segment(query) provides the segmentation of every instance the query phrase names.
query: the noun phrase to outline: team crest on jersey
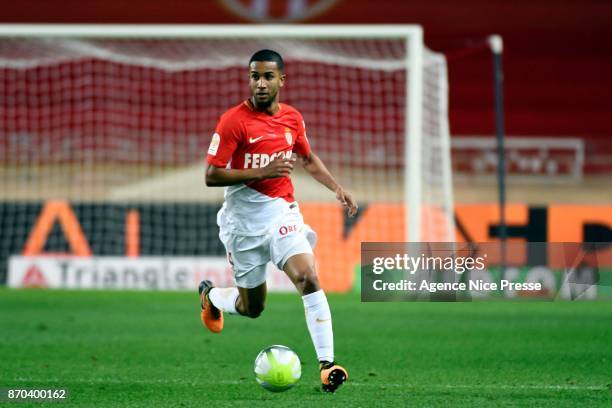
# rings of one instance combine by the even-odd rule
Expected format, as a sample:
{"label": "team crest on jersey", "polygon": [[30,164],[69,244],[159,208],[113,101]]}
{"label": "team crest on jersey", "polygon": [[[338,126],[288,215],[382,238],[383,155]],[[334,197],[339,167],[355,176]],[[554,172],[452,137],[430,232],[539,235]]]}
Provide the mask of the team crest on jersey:
{"label": "team crest on jersey", "polygon": [[289,128],[285,128],[285,137],[287,142],[289,146],[291,146],[293,141],[293,137],[291,133]]}
{"label": "team crest on jersey", "polygon": [[340,1],[338,0],[217,0],[225,7],[235,14],[243,18],[251,21],[276,23],[283,22],[292,22],[306,20],[324,12]]}

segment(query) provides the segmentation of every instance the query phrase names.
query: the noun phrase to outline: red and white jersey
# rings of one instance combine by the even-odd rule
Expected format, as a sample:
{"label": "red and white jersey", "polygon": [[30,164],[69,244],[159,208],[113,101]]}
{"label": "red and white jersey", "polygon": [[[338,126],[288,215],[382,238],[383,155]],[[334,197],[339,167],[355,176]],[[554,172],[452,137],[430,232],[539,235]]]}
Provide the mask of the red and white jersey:
{"label": "red and white jersey", "polygon": [[[289,158],[293,152],[304,157],[310,153],[310,147],[306,135],[302,115],[294,108],[285,104],[279,104],[279,111],[273,115],[255,110],[251,102],[247,100],[223,114],[218,123],[209,148],[207,158],[208,164],[221,168],[244,169],[263,167],[280,155]],[[225,187],[225,202],[218,216],[218,222],[221,228],[233,233],[243,235],[263,235],[273,220],[287,209],[289,203],[294,201],[294,188],[290,177],[278,177]]]}

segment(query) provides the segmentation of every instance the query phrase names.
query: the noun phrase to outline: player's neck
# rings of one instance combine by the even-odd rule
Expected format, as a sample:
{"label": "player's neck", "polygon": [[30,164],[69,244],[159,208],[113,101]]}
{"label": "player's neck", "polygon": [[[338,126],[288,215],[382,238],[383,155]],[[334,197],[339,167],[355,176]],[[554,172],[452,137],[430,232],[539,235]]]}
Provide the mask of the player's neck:
{"label": "player's neck", "polygon": [[270,105],[266,106],[259,106],[255,103],[254,98],[250,98],[249,101],[252,106],[254,110],[271,115],[275,115],[280,109],[280,105],[277,99],[274,100]]}

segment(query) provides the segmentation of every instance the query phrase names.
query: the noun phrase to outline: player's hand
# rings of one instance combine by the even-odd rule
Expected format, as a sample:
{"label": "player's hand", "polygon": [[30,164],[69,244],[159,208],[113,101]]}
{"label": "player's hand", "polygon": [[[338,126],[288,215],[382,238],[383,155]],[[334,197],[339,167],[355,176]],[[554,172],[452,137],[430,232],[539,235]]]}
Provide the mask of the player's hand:
{"label": "player's hand", "polygon": [[261,179],[271,178],[275,178],[289,176],[294,168],[293,164],[297,159],[294,154],[289,158],[277,157],[273,160],[265,167],[261,168],[262,174]]}
{"label": "player's hand", "polygon": [[357,213],[358,207],[357,203],[356,203],[351,194],[344,190],[341,186],[336,189],[336,197],[348,211],[349,217],[353,217]]}

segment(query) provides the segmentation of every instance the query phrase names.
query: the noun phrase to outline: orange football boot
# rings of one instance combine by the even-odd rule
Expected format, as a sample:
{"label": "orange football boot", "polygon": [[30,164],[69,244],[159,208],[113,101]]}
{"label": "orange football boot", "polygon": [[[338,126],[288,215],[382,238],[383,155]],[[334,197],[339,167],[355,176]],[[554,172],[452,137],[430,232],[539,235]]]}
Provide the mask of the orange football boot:
{"label": "orange football boot", "polygon": [[201,318],[202,324],[206,326],[212,333],[218,333],[222,331],[224,324],[223,312],[212,304],[208,296],[209,292],[213,287],[212,282],[208,280],[203,280],[199,285],[198,289],[201,302]]}
{"label": "orange football boot", "polygon": [[322,361],[320,364],[320,369],[322,385],[322,390],[325,392],[335,392],[337,388],[345,382],[348,378],[348,374],[345,368],[339,365],[334,362],[330,362]]}

